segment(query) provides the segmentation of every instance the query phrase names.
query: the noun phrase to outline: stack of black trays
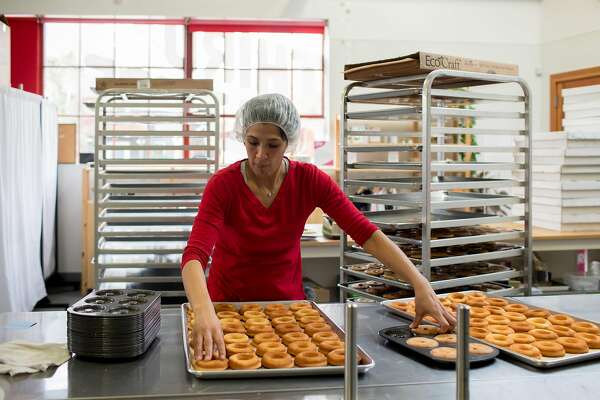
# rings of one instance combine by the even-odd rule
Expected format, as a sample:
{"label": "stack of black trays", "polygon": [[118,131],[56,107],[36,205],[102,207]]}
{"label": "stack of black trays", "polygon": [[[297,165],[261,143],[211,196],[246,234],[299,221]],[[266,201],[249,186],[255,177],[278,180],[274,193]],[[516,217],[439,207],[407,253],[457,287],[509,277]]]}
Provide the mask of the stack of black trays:
{"label": "stack of black trays", "polygon": [[123,289],[125,290],[104,290],[94,291],[85,297],[81,299],[67,310],[68,345],[69,351],[79,356],[108,359],[136,357],[144,353],[150,346],[160,330],[160,310],[161,298],[158,292],[143,290]]}

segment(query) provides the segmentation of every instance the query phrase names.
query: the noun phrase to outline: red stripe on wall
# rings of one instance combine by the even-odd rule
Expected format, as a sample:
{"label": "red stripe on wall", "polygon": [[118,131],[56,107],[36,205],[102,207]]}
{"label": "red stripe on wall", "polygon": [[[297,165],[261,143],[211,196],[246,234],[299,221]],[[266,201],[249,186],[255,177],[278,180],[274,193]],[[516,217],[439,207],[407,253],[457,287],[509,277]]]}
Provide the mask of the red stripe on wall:
{"label": "red stripe on wall", "polygon": [[42,25],[37,18],[8,18],[11,34],[11,85],[17,89],[22,83],[24,91],[43,95],[43,76],[42,72],[43,54],[43,32]]}
{"label": "red stripe on wall", "polygon": [[192,32],[200,31],[211,32],[259,32],[282,33],[301,33],[324,34],[325,25],[325,21],[240,21],[218,20],[192,20],[188,29]]}

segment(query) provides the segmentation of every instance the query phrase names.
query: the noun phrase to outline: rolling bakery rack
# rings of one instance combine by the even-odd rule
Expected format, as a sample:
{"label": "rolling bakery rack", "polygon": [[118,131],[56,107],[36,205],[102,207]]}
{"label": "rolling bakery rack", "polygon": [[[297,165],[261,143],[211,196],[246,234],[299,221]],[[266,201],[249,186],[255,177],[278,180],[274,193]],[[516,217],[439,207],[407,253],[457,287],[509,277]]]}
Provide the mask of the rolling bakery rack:
{"label": "rolling bakery rack", "polygon": [[218,166],[219,144],[219,106],[216,96],[208,90],[156,89],[109,89],[99,93],[95,106],[95,263],[97,289],[147,289],[159,291],[163,297],[180,297],[185,296],[179,269],[180,255],[187,241],[204,187]]}
{"label": "rolling bakery rack", "polygon": [[[427,278],[436,292],[479,288],[495,294],[509,295],[521,293],[530,294],[532,277],[531,270],[531,205],[529,200],[531,191],[531,107],[528,85],[520,77],[445,70],[436,70],[424,75],[399,77],[365,82],[353,82],[346,87],[342,104],[340,161],[341,165],[340,184],[352,202],[385,205],[384,211],[370,211],[363,213],[404,251]],[[350,295],[380,301],[387,299],[411,296],[411,285],[395,277],[391,271],[382,274],[373,263],[377,261],[358,246],[349,244],[346,234],[342,234],[339,289],[342,302]],[[410,131],[383,131],[365,128],[372,121],[412,121],[414,129]],[[509,141],[510,145],[483,146],[460,142],[467,135],[493,135]],[[512,160],[470,161],[458,156],[466,153],[500,153],[512,155]],[[522,230],[493,229],[490,224],[523,221]],[[523,204],[521,212],[502,213],[497,208]],[[522,285],[517,289],[501,283],[511,279],[522,279]],[[368,290],[370,285],[391,290],[390,296],[383,297],[382,292]],[[519,95],[503,94],[507,86],[517,86]],[[357,194],[357,188],[379,188],[370,194]],[[524,187],[524,196],[511,195],[511,189]],[[523,180],[512,179],[511,171],[522,171]],[[469,122],[475,119],[489,123],[476,128]],[[365,139],[380,137],[380,144],[364,143]],[[515,154],[524,154],[524,163],[515,162]],[[365,161],[356,156],[370,152],[371,158]],[[417,155],[415,160],[404,161],[408,154]],[[518,146],[515,137],[525,138]],[[504,84],[494,93],[487,90],[498,88],[499,84]],[[500,264],[509,260],[513,263],[509,266]],[[477,90],[466,90],[477,85]],[[375,153],[381,156],[373,161]]]}

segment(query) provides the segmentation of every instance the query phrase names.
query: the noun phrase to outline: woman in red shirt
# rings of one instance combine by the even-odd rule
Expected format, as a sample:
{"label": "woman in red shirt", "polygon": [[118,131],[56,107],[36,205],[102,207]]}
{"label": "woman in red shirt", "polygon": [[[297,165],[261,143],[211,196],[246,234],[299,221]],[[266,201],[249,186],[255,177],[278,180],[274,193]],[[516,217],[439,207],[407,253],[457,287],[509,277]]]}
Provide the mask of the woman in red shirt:
{"label": "woman in red shirt", "polygon": [[[190,237],[182,257],[182,275],[187,297],[197,317],[194,325],[196,358],[226,357],[221,327],[211,301],[303,300],[300,242],[306,220],[317,206],[326,213],[365,250],[390,267],[414,287],[416,302],[415,327],[425,315],[431,315],[439,322],[444,331],[455,323],[454,317],[443,308],[429,284],[403,252],[384,234],[358,211],[332,179],[314,165],[290,160],[283,155],[298,138],[300,119],[296,109],[290,100],[279,94],[268,94],[255,97],[244,104],[236,116],[236,133],[245,145],[248,158],[218,171],[209,181],[204,191]],[[209,263],[210,256],[211,262],[207,281],[203,270]]]}

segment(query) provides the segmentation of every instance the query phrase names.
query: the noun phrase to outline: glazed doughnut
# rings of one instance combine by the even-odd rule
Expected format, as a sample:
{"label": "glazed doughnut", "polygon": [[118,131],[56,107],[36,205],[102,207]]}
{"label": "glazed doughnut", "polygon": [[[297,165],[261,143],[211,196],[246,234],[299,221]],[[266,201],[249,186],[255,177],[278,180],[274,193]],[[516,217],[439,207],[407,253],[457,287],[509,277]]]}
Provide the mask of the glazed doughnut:
{"label": "glazed doughnut", "polygon": [[600,328],[596,325],[589,322],[583,321],[579,321],[572,323],[571,328],[577,332],[582,332],[587,333],[596,334],[600,333]]}
{"label": "glazed doughnut", "polygon": [[509,335],[509,336],[513,341],[514,343],[521,344],[528,344],[532,343],[537,340],[536,339],[535,337],[529,334],[523,333],[514,333]]}
{"label": "glazed doughnut", "polygon": [[529,330],[528,334],[534,337],[538,340],[556,340],[559,336],[554,332],[550,330],[546,329],[534,329],[530,331]]}
{"label": "glazed doughnut", "polygon": [[548,329],[552,324],[547,320],[543,318],[537,317],[531,317],[533,318],[528,318],[527,321],[531,323],[535,326],[536,329]]}
{"label": "glazed doughnut", "polygon": [[221,304],[216,304],[215,303],[214,308],[217,313],[223,311],[232,311],[237,312],[237,309],[235,305],[226,303],[219,303]]}
{"label": "glazed doughnut", "polygon": [[261,364],[261,360],[253,353],[241,353],[233,355],[229,358],[229,365],[231,369],[238,370],[245,370],[256,369],[260,368]]}
{"label": "glazed doughnut", "polygon": [[310,303],[306,302],[295,302],[297,303],[292,303],[289,307],[290,310],[294,312],[304,308],[312,309],[312,305]]}
{"label": "glazed doughnut", "polygon": [[326,355],[331,351],[342,348],[344,348],[344,342],[343,342],[339,340],[330,340],[326,341],[322,341],[318,346],[318,350],[324,354]]}
{"label": "glazed doughnut", "polygon": [[535,326],[531,323],[525,320],[526,321],[518,321],[512,322],[508,325],[516,332],[527,332],[533,329],[535,329]]}
{"label": "glazed doughnut", "polygon": [[556,315],[552,315],[547,318],[550,323],[554,325],[565,326],[569,326],[574,322],[575,322],[573,318],[567,315],[561,314],[554,314]]}
{"label": "glazed doughnut", "polygon": [[488,302],[490,306],[504,307],[510,303],[507,300],[500,298],[491,297],[487,299]]}
{"label": "glazed doughnut", "polygon": [[483,344],[477,343],[470,343],[469,346],[469,352],[470,354],[479,355],[483,355],[490,354],[494,352],[494,349],[491,347]]}
{"label": "glazed doughnut", "polygon": [[486,299],[487,301],[487,296],[484,292],[480,291],[473,291],[469,293],[468,292],[467,296],[474,298]]}
{"label": "glazed doughnut", "polygon": [[442,334],[435,336],[433,339],[437,341],[442,344],[452,344],[457,342],[457,339],[456,334]]}
{"label": "glazed doughnut", "polygon": [[322,341],[331,340],[340,340],[340,339],[337,334],[331,331],[327,331],[329,332],[319,332],[315,333],[312,337],[312,341],[318,344],[322,342]]}
{"label": "glazed doughnut", "polygon": [[456,358],[457,352],[456,348],[446,347],[439,347],[431,350],[430,353],[433,357],[449,360],[455,360]]}
{"label": "glazed doughnut", "polygon": [[239,323],[223,323],[221,324],[224,335],[225,334],[234,333],[246,333],[246,329]]}
{"label": "glazed doughnut", "polygon": [[490,325],[509,325],[511,321],[510,319],[504,316],[496,315],[490,315],[486,317],[486,319]]}
{"label": "glazed doughnut", "polygon": [[561,357],[565,355],[565,351],[562,345],[554,341],[536,341],[531,344],[539,349],[543,356],[548,357]]}
{"label": "glazed doughnut", "polygon": [[265,309],[265,315],[266,313],[268,317],[272,319],[274,318],[286,316],[293,316],[293,314],[290,310],[286,309],[274,309],[276,310],[266,311]]}
{"label": "glazed doughnut", "polygon": [[484,339],[490,332],[486,329],[478,327],[472,327],[470,328],[469,329],[469,335],[476,338],[480,339]]}
{"label": "glazed doughnut", "polygon": [[317,322],[315,323],[311,323],[306,325],[304,329],[307,335],[311,336],[312,337],[315,333],[320,332],[322,332],[331,331],[331,327],[326,323],[321,323]]}
{"label": "glazed doughnut", "polygon": [[343,348],[339,348],[341,349],[337,349],[333,350],[327,354],[327,361],[329,365],[336,366],[343,366],[345,361],[345,349]]}
{"label": "glazed doughnut", "polygon": [[223,318],[219,320],[222,325],[227,324],[237,324],[241,326],[242,324],[243,323],[239,320],[241,319],[231,318]]}
{"label": "glazed doughnut", "polygon": [[543,309],[529,309],[524,313],[527,318],[534,318],[532,317],[539,318],[547,318],[550,314],[549,310]]}
{"label": "glazed doughnut", "polygon": [[279,342],[263,342],[257,346],[256,351],[259,356],[263,356],[265,353],[270,352],[287,352],[287,350],[286,346]]}
{"label": "glazed doughnut", "polygon": [[321,353],[317,351],[306,351],[296,355],[295,360],[295,365],[299,367],[319,367],[326,366],[328,361],[326,356]]}
{"label": "glazed doughnut", "polygon": [[298,318],[304,317],[307,316],[320,316],[319,310],[318,312],[317,310],[310,308],[303,308],[293,313]]}
{"label": "glazed doughnut", "polygon": [[232,318],[240,320],[242,317],[239,313],[232,311],[221,311],[217,313],[217,316],[219,319]]}
{"label": "glazed doughnut", "polygon": [[482,318],[470,318],[469,325],[472,327],[484,327],[488,325],[488,321]]}
{"label": "glazed doughnut", "polygon": [[510,350],[511,350],[523,355],[534,358],[541,358],[541,353],[539,349],[531,344],[521,343],[515,343],[509,346]]}
{"label": "glazed doughnut", "polygon": [[226,344],[235,343],[248,343],[249,339],[247,335],[240,333],[229,333],[224,335],[224,341]]}
{"label": "glazed doughnut", "polygon": [[439,346],[439,343],[435,340],[423,337],[412,337],[406,340],[406,344],[410,346],[421,348],[433,348]]}
{"label": "glazed doughnut", "polygon": [[548,329],[554,332],[560,337],[571,337],[575,336],[575,331],[572,329],[566,326],[557,325],[553,325],[548,328]]}
{"label": "glazed doughnut", "polygon": [[253,345],[257,346],[262,343],[267,342],[281,342],[281,338],[276,334],[272,332],[269,332],[265,333],[259,333],[254,336],[252,341]]}
{"label": "glazed doughnut", "polygon": [[594,349],[600,349],[600,336],[588,333],[582,332],[576,332],[574,336],[578,338],[583,339],[587,343],[589,348]]}
{"label": "glazed doughnut", "polygon": [[497,306],[485,305],[483,308],[490,312],[491,314],[496,315],[502,315],[506,313],[506,311],[501,307]]}
{"label": "glazed doughnut", "polygon": [[409,307],[410,308],[408,304],[407,303],[396,301],[398,302],[393,302],[389,304],[392,308],[402,311],[406,311]]}
{"label": "glazed doughnut", "polygon": [[306,316],[301,318],[300,317],[299,324],[302,328],[308,324],[316,322],[325,322],[325,320],[320,316]]}
{"label": "glazed doughnut", "polygon": [[247,311],[261,311],[264,309],[263,308],[260,304],[254,303],[246,303],[240,306],[240,313],[243,314]]}
{"label": "glazed doughnut", "polygon": [[506,312],[502,315],[507,318],[512,322],[519,321],[526,321],[526,318],[524,314],[514,312],[510,312],[504,311]]}
{"label": "glazed doughnut", "polygon": [[286,346],[294,342],[299,341],[310,341],[310,337],[304,333],[300,332],[289,332],[291,333],[287,333],[282,336],[283,342]]}
{"label": "glazed doughnut", "polygon": [[192,363],[193,369],[200,371],[211,371],[224,370],[228,368],[229,362],[227,359],[223,360],[217,359],[211,360],[194,360]]}
{"label": "glazed doughnut", "polygon": [[454,303],[465,303],[467,299],[467,297],[464,293],[458,292],[448,293],[447,298],[449,299]]}
{"label": "glazed doughnut", "polygon": [[226,347],[227,355],[230,356],[235,354],[244,353],[253,353],[257,350],[256,349],[248,343],[231,343],[226,345]]}
{"label": "glazed doughnut", "polygon": [[509,347],[512,343],[513,345],[513,339],[506,335],[501,334],[489,333],[485,338],[485,340],[495,345],[502,347]]}
{"label": "glazed doughnut", "polygon": [[270,303],[264,306],[265,313],[266,312],[268,312],[276,310],[286,310],[289,308],[285,305],[280,303]]}
{"label": "glazed doughnut", "polygon": [[309,341],[295,341],[297,342],[293,342],[288,345],[288,352],[293,355],[296,355],[303,352],[308,351],[318,351],[318,350],[317,346],[313,343]]}
{"label": "glazed doughnut", "polygon": [[264,313],[260,311],[250,310],[243,313],[243,319],[247,321],[251,319],[266,319],[267,317]]}
{"label": "glazed doughnut", "polygon": [[289,368],[293,368],[294,364],[294,360],[288,353],[284,352],[268,352],[263,355],[262,360],[262,366],[266,368],[272,369]]}
{"label": "glazed doughnut", "polygon": [[515,333],[515,331],[507,325],[489,325],[485,328],[490,332],[496,334],[500,334],[505,335],[507,336]]}
{"label": "glazed doughnut", "polygon": [[567,353],[576,354],[583,354],[589,352],[589,347],[586,341],[580,338],[574,337],[561,337],[556,340],[560,345],[562,345]]}
{"label": "glazed doughnut", "polygon": [[[245,321],[245,325],[247,328],[253,325],[266,325],[270,326],[271,325],[270,321],[266,318],[262,318],[259,317],[255,318],[250,318]],[[252,311],[247,312],[248,313]]]}
{"label": "glazed doughnut", "polygon": [[247,329],[246,333],[248,334],[246,335],[253,337],[258,334],[263,333],[273,333],[273,328],[269,325],[250,325]]}
{"label": "glazed doughnut", "polygon": [[295,318],[292,316],[285,316],[281,317],[277,317],[272,319],[272,324],[275,325],[286,323],[295,323],[297,322]]}
{"label": "glazed doughnut", "polygon": [[411,328],[411,331],[419,335],[436,335],[440,333],[440,329],[436,326],[430,325],[419,325],[419,326],[415,328]]}
{"label": "glazed doughnut", "polygon": [[275,326],[275,330],[278,334],[283,335],[287,333],[294,332],[301,332],[303,331],[301,327],[295,323],[289,323],[285,324],[279,324]]}
{"label": "glazed doughnut", "polygon": [[483,319],[487,317],[491,314],[490,311],[486,310],[485,308],[479,307],[471,307],[470,310],[470,316],[473,318]]}
{"label": "glazed doughnut", "polygon": [[520,313],[524,313],[529,309],[526,305],[522,304],[514,303],[516,304],[508,304],[503,307],[506,311]]}
{"label": "glazed doughnut", "polygon": [[466,304],[470,306],[483,307],[487,305],[489,305],[488,304],[485,298],[469,295],[467,295],[466,302]]}

